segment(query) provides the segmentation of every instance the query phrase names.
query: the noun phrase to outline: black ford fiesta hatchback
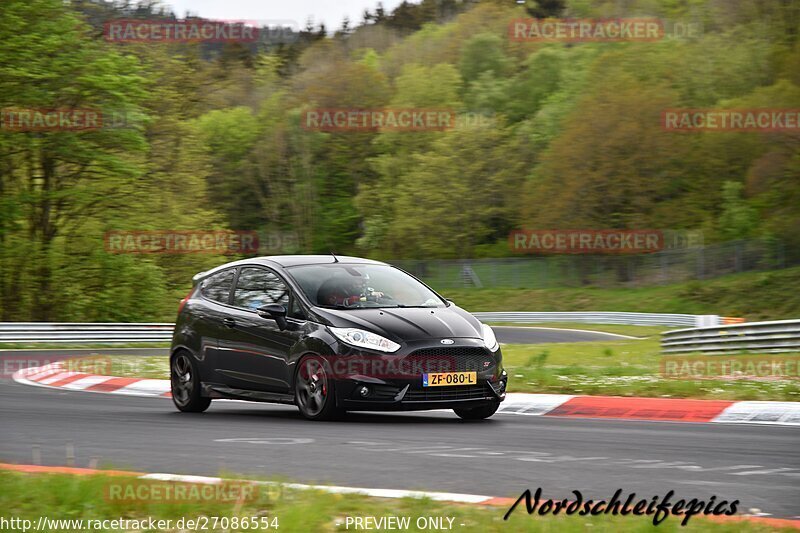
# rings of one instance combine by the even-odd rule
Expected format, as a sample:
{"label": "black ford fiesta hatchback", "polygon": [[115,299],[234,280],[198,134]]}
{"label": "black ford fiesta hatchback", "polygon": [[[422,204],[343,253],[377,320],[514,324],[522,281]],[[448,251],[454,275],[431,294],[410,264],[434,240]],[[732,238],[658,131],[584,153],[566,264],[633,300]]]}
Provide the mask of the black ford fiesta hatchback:
{"label": "black ford fiesta hatchback", "polygon": [[297,405],[304,417],[314,420],[333,419],[346,411],[452,409],[463,419],[484,419],[495,413],[505,396],[507,376],[502,367],[501,351],[492,329],[438,294],[414,277],[388,264],[354,257],[316,256],[272,256],[232,262],[195,276],[192,292],[182,301],[174,333],[170,361],[172,398],[179,411],[203,412],[214,398],[229,398]]}

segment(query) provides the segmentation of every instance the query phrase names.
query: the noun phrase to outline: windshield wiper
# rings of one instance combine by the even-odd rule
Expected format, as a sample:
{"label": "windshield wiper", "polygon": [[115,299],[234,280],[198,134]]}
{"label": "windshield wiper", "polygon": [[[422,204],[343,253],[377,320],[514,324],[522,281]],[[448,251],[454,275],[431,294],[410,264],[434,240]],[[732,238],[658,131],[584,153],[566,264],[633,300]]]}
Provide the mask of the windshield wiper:
{"label": "windshield wiper", "polygon": [[396,304],[398,305],[386,306],[382,306],[378,308],[436,308],[436,306],[414,305]]}
{"label": "windshield wiper", "polygon": [[436,306],[414,305],[406,305],[402,304],[392,305],[368,306],[346,306],[336,304],[338,305],[318,305],[318,307],[330,309],[344,310],[363,309],[383,309],[406,308],[412,308],[433,309],[438,307]]}

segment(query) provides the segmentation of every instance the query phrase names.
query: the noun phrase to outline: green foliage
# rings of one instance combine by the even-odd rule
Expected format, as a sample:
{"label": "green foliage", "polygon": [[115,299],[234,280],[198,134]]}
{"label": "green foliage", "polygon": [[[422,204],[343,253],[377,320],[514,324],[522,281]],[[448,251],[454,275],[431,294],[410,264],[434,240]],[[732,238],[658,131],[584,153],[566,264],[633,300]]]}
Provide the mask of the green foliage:
{"label": "green foliage", "polygon": [[723,210],[720,216],[719,223],[721,233],[727,238],[732,239],[741,239],[752,235],[757,227],[758,222],[757,213],[742,197],[743,186],[741,183],[726,181],[723,186],[722,198],[723,200],[722,208]]}
{"label": "green foliage", "polygon": [[469,81],[477,79],[482,73],[490,73],[494,76],[502,77],[510,65],[504,51],[504,42],[502,38],[496,35],[488,33],[483,33],[476,36],[466,42],[462,51],[459,67],[462,79]]}
{"label": "green foliage", "polygon": [[[648,227],[705,231],[706,242],[756,237],[783,245],[787,262],[800,261],[800,139],[789,133],[673,133],[660,128],[661,111],[670,108],[800,108],[800,12],[795,2],[774,2],[546,0],[518,6],[504,1],[465,2],[429,0],[376,11],[332,38],[311,24],[295,43],[252,52],[234,44],[113,44],[101,38],[103,21],[136,13],[164,17],[157,7],[40,0],[5,0],[0,8],[0,107],[100,108],[138,118],[130,127],[82,131],[17,132],[0,129],[0,320],[127,320],[171,318],[194,273],[233,257],[214,255],[113,256],[104,252],[103,234],[110,230],[213,230],[229,228],[294,234],[297,244],[281,251],[357,253],[386,259],[508,256],[507,232],[518,227]],[[651,16],[701,25],[699,35],[650,43],[519,43],[507,39],[510,20],[531,15],[605,18]],[[304,111],[318,109],[441,108],[482,117],[443,131],[319,132],[303,124]],[[696,298],[677,298],[662,305],[684,313],[707,305],[701,290]],[[767,312],[760,304],[716,302],[755,315]],[[774,302],[772,290],[759,297]]]}
{"label": "green foliage", "polygon": [[[125,128],[106,128],[81,132],[52,131],[31,133],[1,132],[0,194],[14,202],[13,218],[0,234],[3,263],[9,265],[0,279],[0,309],[4,319],[33,317],[47,319],[56,317],[64,292],[55,290],[55,273],[71,262],[69,243],[80,236],[91,217],[102,212],[112,212],[127,199],[142,171],[142,154],[147,145],[140,126]],[[50,0],[36,0],[32,2],[6,2],[0,22],[0,34],[4,43],[0,57],[0,107],[41,108],[80,108],[139,114],[145,95],[140,64],[136,57],[121,55],[93,38],[88,29],[64,3]]]}

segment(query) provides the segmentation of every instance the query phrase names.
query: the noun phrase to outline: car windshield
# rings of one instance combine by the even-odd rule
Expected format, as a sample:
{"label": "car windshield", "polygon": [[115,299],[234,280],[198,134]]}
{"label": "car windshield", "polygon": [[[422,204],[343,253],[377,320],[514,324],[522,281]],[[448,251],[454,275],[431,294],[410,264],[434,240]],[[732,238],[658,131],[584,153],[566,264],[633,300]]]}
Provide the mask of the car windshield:
{"label": "car windshield", "polygon": [[359,308],[438,307],[445,307],[445,302],[431,290],[411,276],[396,268],[386,265],[372,265],[336,263],[321,265],[305,265],[288,268],[290,275],[295,279],[308,299],[315,305],[322,307],[355,309]]}

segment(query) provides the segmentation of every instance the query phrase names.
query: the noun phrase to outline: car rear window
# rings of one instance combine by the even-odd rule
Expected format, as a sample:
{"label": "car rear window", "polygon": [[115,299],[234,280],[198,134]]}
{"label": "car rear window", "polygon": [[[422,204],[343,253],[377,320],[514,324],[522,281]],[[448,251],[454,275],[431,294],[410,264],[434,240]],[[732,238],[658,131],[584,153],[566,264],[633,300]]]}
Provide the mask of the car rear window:
{"label": "car rear window", "polygon": [[201,291],[202,295],[206,298],[221,303],[228,303],[229,297],[233,282],[235,272],[232,268],[213,275],[207,278],[202,282]]}

